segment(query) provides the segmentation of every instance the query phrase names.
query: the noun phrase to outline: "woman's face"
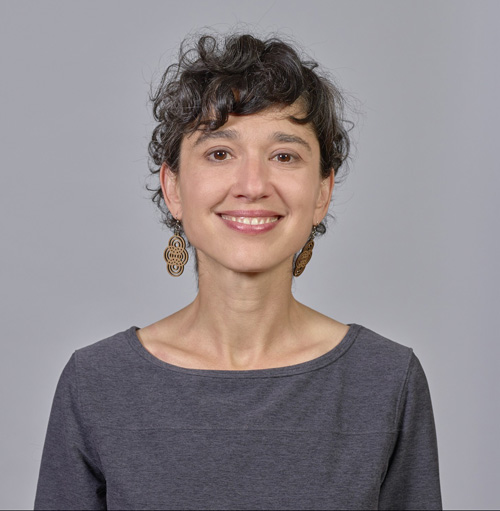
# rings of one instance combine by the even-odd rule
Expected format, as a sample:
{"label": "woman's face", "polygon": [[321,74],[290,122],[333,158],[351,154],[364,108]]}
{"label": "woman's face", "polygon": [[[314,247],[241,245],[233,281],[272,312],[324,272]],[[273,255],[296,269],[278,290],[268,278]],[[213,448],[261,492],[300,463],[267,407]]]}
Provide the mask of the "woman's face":
{"label": "woman's face", "polygon": [[172,174],[164,164],[161,177],[165,200],[173,216],[181,220],[187,237],[197,251],[200,271],[207,265],[218,265],[237,272],[262,272],[286,264],[290,266],[294,254],[301,249],[310,234],[313,225],[318,223],[326,216],[333,187],[333,176],[324,180],[320,177],[320,151],[318,141],[311,126],[293,123],[287,117],[301,115],[300,107],[295,104],[287,107],[274,107],[255,114],[243,116],[230,115],[227,123],[214,132],[197,131],[182,140],[179,174]]}

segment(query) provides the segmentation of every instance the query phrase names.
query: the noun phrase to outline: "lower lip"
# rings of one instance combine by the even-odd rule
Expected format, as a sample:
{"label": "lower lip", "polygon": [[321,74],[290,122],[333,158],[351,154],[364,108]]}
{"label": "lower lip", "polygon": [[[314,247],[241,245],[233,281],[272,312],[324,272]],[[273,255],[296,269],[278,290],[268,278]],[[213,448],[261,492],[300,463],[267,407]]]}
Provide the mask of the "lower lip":
{"label": "lower lip", "polygon": [[247,234],[259,234],[267,232],[275,228],[282,218],[278,218],[276,221],[263,224],[254,225],[237,222],[224,218],[220,215],[221,220],[230,228],[239,232]]}

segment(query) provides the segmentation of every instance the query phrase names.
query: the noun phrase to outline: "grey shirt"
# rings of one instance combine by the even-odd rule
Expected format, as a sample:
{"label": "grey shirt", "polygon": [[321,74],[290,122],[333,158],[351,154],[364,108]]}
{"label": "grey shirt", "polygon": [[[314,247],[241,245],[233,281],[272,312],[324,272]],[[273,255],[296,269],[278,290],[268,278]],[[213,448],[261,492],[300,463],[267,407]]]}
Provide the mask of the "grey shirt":
{"label": "grey shirt", "polygon": [[133,328],[75,352],[62,373],[54,399],[43,453],[35,505],[36,509],[432,509],[441,509],[441,502],[435,429],[427,382],[420,363],[411,350],[358,325],[352,325],[342,342],[323,356],[301,364],[273,369],[241,371],[194,370],[174,366],[157,359],[142,346]]}

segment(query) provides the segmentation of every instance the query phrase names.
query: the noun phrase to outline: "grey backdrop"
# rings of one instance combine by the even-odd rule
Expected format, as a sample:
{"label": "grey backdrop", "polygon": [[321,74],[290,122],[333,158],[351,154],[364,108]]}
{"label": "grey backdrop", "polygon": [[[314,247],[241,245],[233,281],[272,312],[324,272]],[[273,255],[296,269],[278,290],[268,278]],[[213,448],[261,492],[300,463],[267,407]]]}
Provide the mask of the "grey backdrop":
{"label": "grey backdrop", "polygon": [[178,280],[168,277],[161,254],[170,234],[163,230],[143,188],[147,172],[146,146],[152,124],[147,101],[149,80],[163,68],[186,34],[207,25],[223,31],[242,21],[259,34],[277,30],[294,37],[357,98],[356,152],[347,181],[336,191],[330,232],[317,245],[312,263],[294,285],[298,299],[343,322],[358,322],[416,350],[429,378],[437,425],[445,508],[491,509],[500,507],[499,377],[497,368],[500,357],[498,328],[499,302],[499,93],[500,1],[251,1],[32,1],[0,2],[0,105],[1,309],[2,313],[0,507],[31,508],[51,401],[59,373],[74,350],[133,325],[144,326],[190,302],[196,290],[192,267]]}

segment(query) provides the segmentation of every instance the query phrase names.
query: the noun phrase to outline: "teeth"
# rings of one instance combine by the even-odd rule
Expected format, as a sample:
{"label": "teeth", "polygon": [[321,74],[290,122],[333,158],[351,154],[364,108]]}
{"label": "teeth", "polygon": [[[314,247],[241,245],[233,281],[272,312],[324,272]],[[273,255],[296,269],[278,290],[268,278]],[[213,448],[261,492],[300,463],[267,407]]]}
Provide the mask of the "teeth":
{"label": "teeth", "polygon": [[225,215],[221,215],[222,218],[228,220],[249,225],[260,225],[275,222],[278,220],[278,217],[237,217]]}

